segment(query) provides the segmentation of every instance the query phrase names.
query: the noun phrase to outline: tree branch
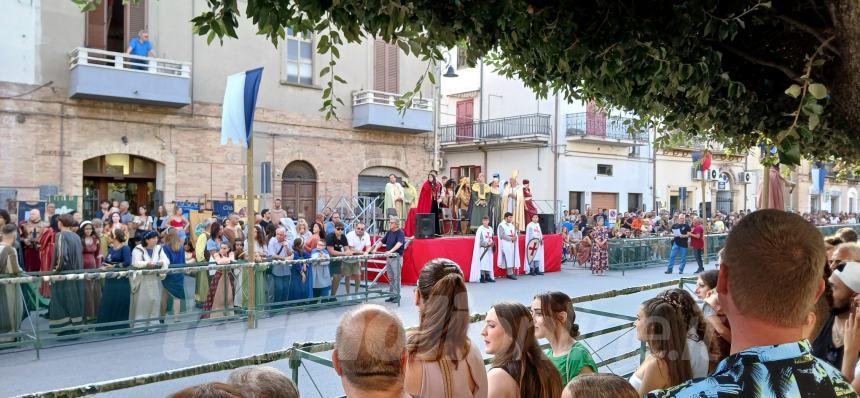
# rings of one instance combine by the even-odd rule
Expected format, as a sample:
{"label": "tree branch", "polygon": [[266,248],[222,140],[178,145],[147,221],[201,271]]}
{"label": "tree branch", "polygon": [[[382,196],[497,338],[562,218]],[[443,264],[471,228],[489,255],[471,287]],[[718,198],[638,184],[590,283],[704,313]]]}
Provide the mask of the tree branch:
{"label": "tree branch", "polygon": [[723,44],[721,47],[730,52],[752,63],[772,68],[781,71],[791,80],[797,82],[801,82],[800,74],[785,66],[761,59],[743,51]]}
{"label": "tree branch", "polygon": [[824,47],[829,50],[836,55],[842,57],[837,48],[825,41],[827,40],[822,33],[817,30],[811,26],[785,15],[777,15],[776,17],[781,20],[785,22],[789,25],[795,28],[810,34],[816,38],[820,43],[826,43]]}

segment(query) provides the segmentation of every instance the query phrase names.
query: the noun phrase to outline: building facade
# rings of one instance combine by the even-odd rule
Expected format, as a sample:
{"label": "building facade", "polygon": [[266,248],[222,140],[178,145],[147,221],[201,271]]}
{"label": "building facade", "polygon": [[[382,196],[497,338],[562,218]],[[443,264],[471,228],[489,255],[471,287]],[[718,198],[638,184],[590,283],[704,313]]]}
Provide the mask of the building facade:
{"label": "building facade", "polygon": [[[371,41],[343,46],[336,72],[348,82],[335,84],[334,93],[347,105],[338,107],[339,120],[325,121],[320,111],[323,88],[329,81],[318,76],[328,60],[315,53],[316,37],[291,30],[277,48],[257,33],[249,20],[241,20],[237,32],[240,38],[210,43],[193,33],[189,20],[206,9],[206,1],[166,2],[143,0],[134,5],[103,1],[96,10],[84,14],[69,0],[37,0],[27,3],[3,2],[0,12],[8,23],[1,46],[12,62],[0,62],[0,136],[4,143],[3,157],[8,171],[0,176],[0,188],[8,202],[45,200],[48,194],[79,196],[78,207],[87,215],[99,200],[115,199],[148,206],[177,201],[200,202],[245,194],[246,154],[244,147],[220,145],[221,105],[227,75],[259,67],[264,67],[254,124],[254,173],[264,204],[279,197],[307,219],[339,198],[380,194],[389,173],[421,180],[433,166],[433,100],[418,100],[402,115],[394,106],[394,100],[423,74],[427,64],[389,44]],[[124,54],[128,42],[141,30],[148,30],[155,57],[132,57]],[[433,98],[429,86],[421,97]]]}
{"label": "building facade", "polygon": [[[845,213],[858,213],[858,191],[860,191],[860,179],[853,177],[839,179],[830,164],[818,164],[803,160],[800,166],[786,176],[788,183],[786,189],[786,209],[802,212],[813,212],[824,211],[836,214]],[[819,179],[823,180],[820,184]]]}

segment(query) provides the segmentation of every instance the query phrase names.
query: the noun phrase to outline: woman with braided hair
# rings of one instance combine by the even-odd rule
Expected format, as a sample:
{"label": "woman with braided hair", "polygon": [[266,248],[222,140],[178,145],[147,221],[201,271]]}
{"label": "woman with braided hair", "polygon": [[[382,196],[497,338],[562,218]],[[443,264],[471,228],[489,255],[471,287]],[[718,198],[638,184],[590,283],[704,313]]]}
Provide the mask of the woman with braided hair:
{"label": "woman with braided hair", "polygon": [[698,378],[707,376],[712,368],[716,367],[719,357],[718,351],[714,353],[713,358],[716,360],[710,361],[711,354],[709,352],[710,343],[712,339],[712,330],[709,328],[702,312],[695,300],[687,290],[678,288],[673,288],[663,292],[659,295],[668,301],[678,301],[681,305],[679,311],[687,328],[687,345],[693,378]]}
{"label": "woman with braided hair", "polygon": [[649,349],[649,353],[630,379],[630,383],[636,388],[640,395],[644,396],[651,391],[675,386],[693,378],[687,345],[687,326],[681,314],[682,305],[679,300],[661,294],[657,297],[644,301],[637,314],[637,319],[634,323],[639,340],[646,343]]}
{"label": "woman with braided hair", "polygon": [[408,335],[406,348],[407,360],[405,382],[406,389],[410,394],[424,398],[487,397],[487,377],[479,348],[466,336],[470,318],[465,280],[459,266],[451,260],[440,258],[432,260],[426,264],[419,275],[414,301],[419,311],[420,320],[418,330]]}

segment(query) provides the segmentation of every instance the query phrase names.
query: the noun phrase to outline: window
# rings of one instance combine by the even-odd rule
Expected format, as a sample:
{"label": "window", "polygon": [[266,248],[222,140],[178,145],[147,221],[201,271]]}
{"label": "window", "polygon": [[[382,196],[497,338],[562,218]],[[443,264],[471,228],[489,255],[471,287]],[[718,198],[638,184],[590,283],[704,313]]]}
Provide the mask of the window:
{"label": "window", "polygon": [[292,28],[287,29],[285,81],[289,83],[307,85],[313,85],[313,38],[311,33],[307,32],[294,32]]}
{"label": "window", "polygon": [[390,44],[377,39],[374,43],[374,79],[373,90],[386,93],[399,93],[399,47],[394,44]]}
{"label": "window", "polygon": [[597,175],[609,176],[613,176],[613,172],[612,165],[600,164],[599,164],[597,166]]}

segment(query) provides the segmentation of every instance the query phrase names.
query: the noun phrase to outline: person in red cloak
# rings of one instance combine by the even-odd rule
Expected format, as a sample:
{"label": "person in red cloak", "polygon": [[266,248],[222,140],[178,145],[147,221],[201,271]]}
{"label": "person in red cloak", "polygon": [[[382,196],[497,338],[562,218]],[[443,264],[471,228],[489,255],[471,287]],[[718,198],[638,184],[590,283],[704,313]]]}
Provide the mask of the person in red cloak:
{"label": "person in red cloak", "polygon": [[[59,230],[58,219],[59,215],[55,214],[50,218],[50,227],[44,228],[40,236],[39,241],[40,272],[47,272],[52,271],[52,266],[55,252],[56,234]],[[39,289],[41,295],[46,298],[50,298],[51,294],[51,285],[47,282],[42,282],[42,283]]]}
{"label": "person in red cloak", "polygon": [[529,180],[525,179],[523,182],[523,195],[525,203],[524,210],[525,219],[527,222],[531,222],[532,216],[538,214],[538,212],[533,200],[533,196],[530,190]]}
{"label": "person in red cloak", "polygon": [[[436,179],[436,171],[432,170],[428,175],[426,180],[422,186],[420,191],[416,210],[415,214],[430,213],[434,213],[434,234],[439,236],[439,222],[441,211],[438,205],[438,196],[442,185]],[[416,229],[416,221],[414,216],[408,219],[404,231],[407,236],[413,236]]]}

